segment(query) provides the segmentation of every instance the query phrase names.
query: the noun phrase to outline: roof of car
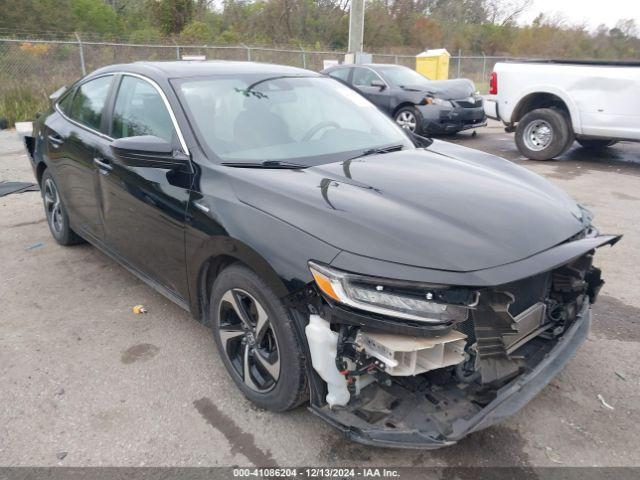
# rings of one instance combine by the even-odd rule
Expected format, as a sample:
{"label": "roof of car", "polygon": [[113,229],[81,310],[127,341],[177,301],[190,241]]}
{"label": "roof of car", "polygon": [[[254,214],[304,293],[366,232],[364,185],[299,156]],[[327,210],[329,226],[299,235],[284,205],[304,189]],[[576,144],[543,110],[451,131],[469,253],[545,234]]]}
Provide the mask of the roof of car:
{"label": "roof of car", "polygon": [[91,75],[101,74],[120,71],[144,74],[168,78],[182,78],[198,76],[233,74],[262,74],[266,76],[289,75],[317,75],[317,73],[299,68],[265,63],[234,61],[212,60],[210,61],[177,61],[149,62],[145,61],[132,63],[111,65],[95,71]]}
{"label": "roof of car", "polygon": [[392,64],[373,63],[369,64],[345,64],[335,65],[322,71],[328,71],[340,68],[355,67],[367,67],[371,68],[375,70],[378,67],[396,67],[407,68],[402,65]]}
{"label": "roof of car", "polygon": [[400,67],[407,68],[402,65],[392,64],[388,64],[378,63],[376,64],[364,64],[364,66],[371,67],[371,68],[382,67]]}

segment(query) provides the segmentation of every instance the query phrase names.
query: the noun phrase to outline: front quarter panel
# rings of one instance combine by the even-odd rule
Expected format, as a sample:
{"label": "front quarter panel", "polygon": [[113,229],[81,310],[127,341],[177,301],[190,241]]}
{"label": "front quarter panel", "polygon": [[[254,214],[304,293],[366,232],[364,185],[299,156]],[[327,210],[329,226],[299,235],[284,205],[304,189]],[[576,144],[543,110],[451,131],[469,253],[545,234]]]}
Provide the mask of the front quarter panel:
{"label": "front quarter panel", "polygon": [[223,257],[228,260],[242,262],[257,273],[280,298],[303,287],[313,279],[306,264],[311,258],[329,264],[340,250],[257,208],[240,202],[235,195],[228,173],[239,174],[236,169],[216,165],[202,168],[197,188],[192,192],[187,219],[186,236],[186,255],[192,311],[198,312],[198,287],[203,270],[208,261]]}

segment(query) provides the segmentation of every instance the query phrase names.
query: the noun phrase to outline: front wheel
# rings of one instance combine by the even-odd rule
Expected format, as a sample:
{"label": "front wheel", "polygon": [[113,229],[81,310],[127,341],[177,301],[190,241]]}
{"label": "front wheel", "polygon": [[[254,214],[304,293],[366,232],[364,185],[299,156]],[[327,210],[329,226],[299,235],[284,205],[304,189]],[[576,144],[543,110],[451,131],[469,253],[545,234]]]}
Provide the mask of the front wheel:
{"label": "front wheel", "polygon": [[570,146],[573,140],[573,134],[568,117],[557,109],[549,108],[540,108],[527,113],[518,123],[515,136],[516,143],[520,152],[527,157],[534,160],[547,160],[555,158],[565,152]]}
{"label": "front wheel", "polygon": [[219,275],[212,288],[210,306],[210,316],[214,338],[221,358],[232,379],[247,398],[262,408],[274,411],[284,411],[294,408],[308,399],[308,394],[305,357],[289,311],[270,288],[251,269],[235,263],[223,270]]}
{"label": "front wheel", "polygon": [[412,133],[416,133],[422,120],[422,116],[417,109],[413,107],[408,106],[404,107],[397,111],[394,117],[395,122],[401,127],[406,129],[412,132]]}
{"label": "front wheel", "polygon": [[596,139],[577,139],[577,142],[584,148],[590,150],[601,150],[607,147],[614,145],[618,141],[605,139],[604,140]]}

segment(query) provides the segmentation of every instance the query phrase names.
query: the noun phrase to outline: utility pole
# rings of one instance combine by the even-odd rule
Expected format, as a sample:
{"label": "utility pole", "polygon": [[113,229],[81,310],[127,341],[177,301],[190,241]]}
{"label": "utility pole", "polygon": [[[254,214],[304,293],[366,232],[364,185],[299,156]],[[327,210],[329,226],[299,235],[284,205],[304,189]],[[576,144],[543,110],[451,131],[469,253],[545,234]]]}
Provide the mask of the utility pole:
{"label": "utility pole", "polygon": [[364,0],[351,0],[351,5],[349,21],[349,32],[348,49],[349,53],[354,54],[362,52],[363,48],[364,18]]}

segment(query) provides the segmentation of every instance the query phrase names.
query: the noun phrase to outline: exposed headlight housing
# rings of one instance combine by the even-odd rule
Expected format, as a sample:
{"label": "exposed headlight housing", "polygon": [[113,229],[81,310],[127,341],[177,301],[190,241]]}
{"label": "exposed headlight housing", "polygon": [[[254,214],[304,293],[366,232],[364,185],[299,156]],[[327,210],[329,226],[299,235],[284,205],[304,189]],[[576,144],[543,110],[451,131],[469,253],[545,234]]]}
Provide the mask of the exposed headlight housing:
{"label": "exposed headlight housing", "polygon": [[468,316],[469,308],[477,304],[477,293],[466,290],[462,293],[456,291],[455,295],[458,301],[454,304],[442,302],[446,296],[442,293],[448,290],[446,286],[435,286],[428,288],[422,285],[413,285],[408,282],[406,284],[395,281],[350,274],[333,268],[310,261],[309,267],[317,286],[326,296],[335,301],[353,308],[381,315],[428,323],[447,323],[464,321]]}
{"label": "exposed headlight housing", "polygon": [[423,103],[426,105],[430,105],[431,104],[448,107],[452,107],[452,103],[450,101],[431,96],[427,96],[423,99]]}

